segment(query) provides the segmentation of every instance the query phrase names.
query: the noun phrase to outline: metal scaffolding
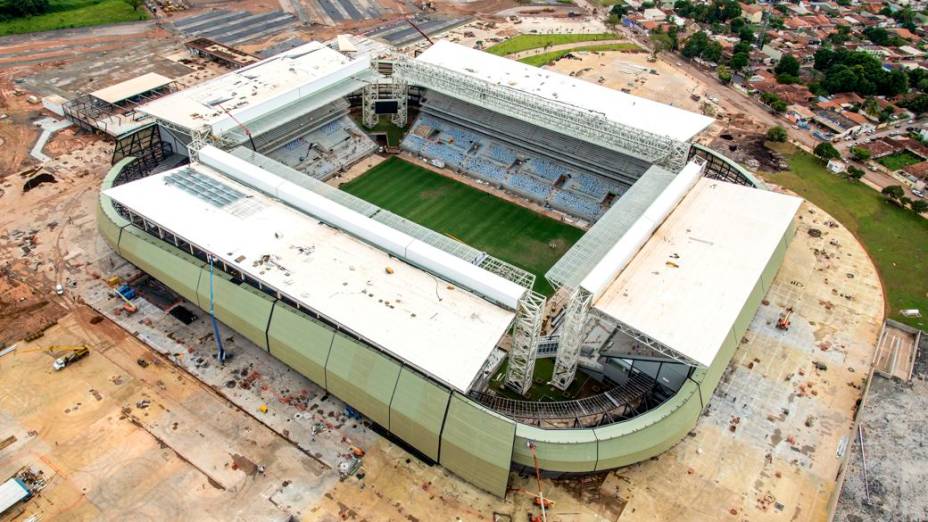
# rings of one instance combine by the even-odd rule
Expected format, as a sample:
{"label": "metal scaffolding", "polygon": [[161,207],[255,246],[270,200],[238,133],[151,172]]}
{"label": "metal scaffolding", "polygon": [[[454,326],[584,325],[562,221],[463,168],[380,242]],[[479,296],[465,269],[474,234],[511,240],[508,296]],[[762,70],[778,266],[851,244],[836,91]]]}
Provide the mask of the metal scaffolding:
{"label": "metal scaffolding", "polygon": [[512,345],[509,355],[509,361],[504,384],[523,396],[531,388],[541,329],[543,313],[545,308],[546,298],[542,295],[532,291],[528,291],[519,302],[517,306],[515,322],[513,328]]}
{"label": "metal scaffolding", "polygon": [[394,66],[394,77],[398,76],[408,84],[421,86],[536,125],[553,131],[580,138],[601,146],[677,171],[685,165],[690,144],[641,130],[612,121],[603,114],[506,86],[494,84],[484,80],[404,57],[398,57]]}
{"label": "metal scaffolding", "polygon": [[379,122],[379,115],[376,111],[376,102],[381,101],[392,101],[397,103],[397,112],[391,115],[391,122],[396,125],[402,127],[406,125],[408,109],[408,84],[395,76],[390,77],[380,77],[374,82],[368,83],[362,91],[362,121],[367,128],[374,128]]}
{"label": "metal scaffolding", "polygon": [[[703,366],[698,363],[657,340],[644,334],[638,330],[613,317],[609,316],[594,308],[590,310],[590,314],[613,329],[629,337],[638,343],[668,358],[692,367],[698,367]],[[590,356],[591,360],[597,360],[602,352],[602,345],[594,349]]]}
{"label": "metal scaffolding", "polygon": [[555,387],[561,390],[567,390],[573,381],[575,376],[583,340],[584,329],[590,310],[592,299],[592,294],[581,287],[572,292],[566,308],[565,316],[560,335],[560,341],[553,374],[552,383]]}

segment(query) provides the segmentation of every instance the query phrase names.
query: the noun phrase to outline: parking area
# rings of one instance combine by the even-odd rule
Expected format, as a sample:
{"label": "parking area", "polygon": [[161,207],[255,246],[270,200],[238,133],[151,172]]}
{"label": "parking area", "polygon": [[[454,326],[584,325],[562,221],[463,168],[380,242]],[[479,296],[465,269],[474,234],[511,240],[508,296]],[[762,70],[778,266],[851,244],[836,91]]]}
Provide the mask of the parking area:
{"label": "parking area", "polygon": [[275,11],[260,13],[254,13],[242,11],[217,10],[186,18],[175,22],[170,25],[172,30],[187,37],[208,38],[229,45],[234,45],[269,36],[288,30],[300,20],[293,15],[283,11]]}

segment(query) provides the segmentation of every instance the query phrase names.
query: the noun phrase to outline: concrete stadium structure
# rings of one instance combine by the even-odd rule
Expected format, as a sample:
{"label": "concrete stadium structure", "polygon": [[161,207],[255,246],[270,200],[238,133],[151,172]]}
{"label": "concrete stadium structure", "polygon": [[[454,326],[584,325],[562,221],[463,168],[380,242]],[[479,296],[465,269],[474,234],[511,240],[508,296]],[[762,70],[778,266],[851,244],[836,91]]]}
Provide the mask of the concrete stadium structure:
{"label": "concrete stadium structure", "polygon": [[[251,82],[249,97],[223,96],[232,106],[204,112],[222,91],[206,85],[159,99],[149,112],[178,146],[188,149],[192,164],[158,173],[137,171],[130,156],[116,163],[103,180],[98,210],[98,229],[117,253],[204,310],[214,308],[216,318],[348,404],[425,456],[486,491],[505,496],[512,466],[533,466],[531,443],[544,470],[555,473],[584,473],[618,468],[653,457],[677,443],[696,424],[778,270],[792,234],[800,200],[768,192],[743,168],[690,141],[709,123],[701,117],[545,71],[549,93],[502,79],[529,74],[518,64],[442,42],[416,59],[341,53],[318,44],[241,69],[217,81],[229,87]],[[642,167],[591,229],[545,277],[570,298],[561,314],[559,336],[540,336],[545,298],[531,291],[533,276],[357,199],[242,145],[309,115],[325,104],[360,93],[366,114],[377,101],[399,96],[393,119],[405,122],[406,102],[429,106],[430,91],[473,104],[551,132],[566,134]],[[579,365],[615,384],[614,390],[566,404],[505,400],[486,392],[487,379],[501,362],[493,357],[503,336],[511,339],[509,386],[523,392],[546,345],[556,347],[555,385],[568,386]],[[317,51],[323,58],[302,74],[299,61]],[[597,111],[596,105],[622,103],[613,115]],[[574,92],[592,106],[564,102]],[[641,107],[649,117],[643,129],[634,111]],[[609,331],[592,344],[594,324]],[[302,84],[281,82],[277,75],[295,75]],[[475,142],[463,154],[473,154],[484,146]],[[262,77],[262,63],[274,77]]]}

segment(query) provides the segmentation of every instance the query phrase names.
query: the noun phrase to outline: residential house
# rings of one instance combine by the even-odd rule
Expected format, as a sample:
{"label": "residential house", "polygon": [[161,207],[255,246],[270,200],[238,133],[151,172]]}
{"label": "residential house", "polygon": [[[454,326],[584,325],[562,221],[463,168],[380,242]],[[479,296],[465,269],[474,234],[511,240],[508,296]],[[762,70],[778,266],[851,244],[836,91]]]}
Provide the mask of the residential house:
{"label": "residential house", "polygon": [[814,110],[814,121],[820,125],[830,130],[833,134],[832,140],[842,139],[858,133],[860,129],[860,125],[854,121],[835,111],[824,109]]}

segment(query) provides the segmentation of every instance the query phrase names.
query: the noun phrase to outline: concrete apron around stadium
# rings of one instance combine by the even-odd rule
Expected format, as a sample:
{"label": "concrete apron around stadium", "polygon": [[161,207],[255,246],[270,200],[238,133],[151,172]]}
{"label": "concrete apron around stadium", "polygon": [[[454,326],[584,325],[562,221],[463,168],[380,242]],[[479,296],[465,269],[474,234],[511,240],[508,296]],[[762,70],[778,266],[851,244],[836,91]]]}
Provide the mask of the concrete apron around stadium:
{"label": "concrete apron around stadium", "polygon": [[[541,468],[554,472],[590,472],[622,467],[653,457],[674,445],[692,429],[711,396],[760,303],[769,288],[785,254],[786,246],[795,229],[791,227],[785,234],[712,365],[693,374],[676,395],[658,407],[632,419],[605,426],[584,429],[546,430],[514,422],[431,380],[381,352],[338,333],[305,314],[245,284],[236,284],[223,273],[214,282],[216,315],[218,319],[426,455],[470,483],[503,498],[506,494],[511,463],[532,466],[532,457],[526,444],[531,441],[536,445]],[[118,214],[110,198],[101,194],[97,211],[98,228],[102,236],[120,255],[204,310],[209,306],[208,266],[199,259],[138,228]],[[101,190],[110,189],[121,170],[133,160],[128,158],[116,164],[105,177]]]}

